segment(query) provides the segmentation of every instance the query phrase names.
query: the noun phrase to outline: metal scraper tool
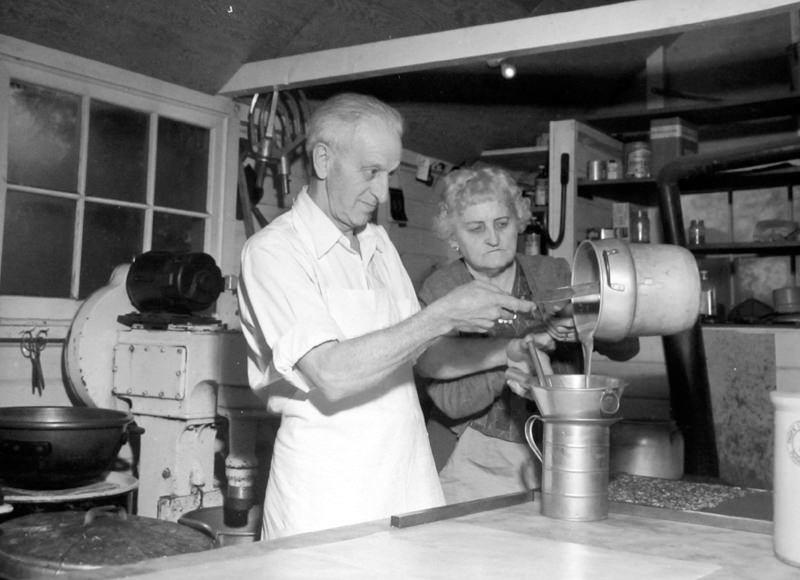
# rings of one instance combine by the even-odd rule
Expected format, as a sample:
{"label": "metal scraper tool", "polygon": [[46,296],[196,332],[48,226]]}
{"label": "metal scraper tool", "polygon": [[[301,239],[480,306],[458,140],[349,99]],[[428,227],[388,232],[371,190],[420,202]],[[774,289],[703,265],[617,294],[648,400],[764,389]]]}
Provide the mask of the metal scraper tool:
{"label": "metal scraper tool", "polygon": [[572,286],[567,286],[545,290],[537,295],[535,299],[535,303],[552,303],[566,301],[573,298],[594,295],[599,295],[600,291],[600,281],[579,284]]}

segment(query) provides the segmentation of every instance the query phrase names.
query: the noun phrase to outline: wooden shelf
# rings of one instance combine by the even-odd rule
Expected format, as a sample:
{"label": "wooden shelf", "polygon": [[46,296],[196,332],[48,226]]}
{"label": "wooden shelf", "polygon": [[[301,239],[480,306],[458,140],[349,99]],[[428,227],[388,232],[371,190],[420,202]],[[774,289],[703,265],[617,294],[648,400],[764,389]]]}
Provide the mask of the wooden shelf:
{"label": "wooden shelf", "polygon": [[687,247],[694,255],[715,255],[750,254],[760,256],[793,255],[800,254],[800,241],[780,241],[776,242],[718,243]]}
{"label": "wooden shelf", "polygon": [[722,125],[757,119],[774,119],[778,117],[796,117],[800,108],[800,94],[781,94],[768,99],[740,101],[725,101],[702,104],[697,103],[668,106],[661,109],[645,109],[622,111],[613,114],[589,115],[579,119],[609,134],[645,132],[649,131],[651,120],[672,117],[680,117],[700,127],[707,125]]}
{"label": "wooden shelf", "polygon": [[[681,192],[684,195],[699,193],[759,189],[800,185],[800,167],[786,164],[776,168],[748,172],[736,171],[724,172],[688,179],[680,182]],[[656,180],[652,178],[638,179],[625,179],[594,181],[578,179],[578,194],[585,198],[600,197],[612,200],[650,205],[658,205],[658,188]]]}
{"label": "wooden shelf", "polygon": [[650,178],[627,178],[623,179],[592,181],[579,178],[577,185],[578,195],[585,198],[599,197],[620,202],[627,202],[650,206],[658,204],[658,191],[656,181]]}
{"label": "wooden shelf", "polygon": [[546,146],[531,146],[502,149],[485,150],[481,153],[480,160],[489,163],[495,164],[510,170],[530,172],[537,171],[540,165],[547,165],[549,160],[549,148]]}
{"label": "wooden shelf", "polygon": [[682,193],[695,193],[760,189],[796,185],[800,184],[800,166],[781,164],[780,166],[747,172],[741,171],[735,171],[721,172],[687,180],[680,183]]}

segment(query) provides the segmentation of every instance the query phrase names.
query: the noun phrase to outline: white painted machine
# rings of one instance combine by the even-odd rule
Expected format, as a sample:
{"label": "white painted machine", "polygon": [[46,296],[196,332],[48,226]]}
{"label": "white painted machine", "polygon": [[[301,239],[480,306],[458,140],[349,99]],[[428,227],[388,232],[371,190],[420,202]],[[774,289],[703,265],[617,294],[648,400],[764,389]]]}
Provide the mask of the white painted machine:
{"label": "white painted machine", "polygon": [[[130,410],[144,433],[129,448],[138,482],[137,514],[173,521],[195,508],[225,505],[226,515],[245,523],[254,501],[258,463],[255,450],[259,422],[268,419],[263,403],[249,389],[246,373],[246,345],[241,333],[218,320],[193,313],[210,307],[222,291],[223,280],[212,258],[202,253],[176,256],[161,252],[149,252],[137,257],[133,264],[117,267],[108,285],[90,296],[77,312],[67,340],[64,358],[68,387],[77,404]],[[226,442],[225,482],[216,481],[214,470],[215,455]],[[221,424],[227,426],[227,432],[217,433]]]}

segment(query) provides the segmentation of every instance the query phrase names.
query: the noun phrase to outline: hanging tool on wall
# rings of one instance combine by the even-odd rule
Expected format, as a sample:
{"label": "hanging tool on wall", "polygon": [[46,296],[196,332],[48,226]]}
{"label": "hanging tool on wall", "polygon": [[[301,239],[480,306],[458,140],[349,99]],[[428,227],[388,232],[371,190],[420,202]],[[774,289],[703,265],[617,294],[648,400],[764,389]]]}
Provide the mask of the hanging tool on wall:
{"label": "hanging tool on wall", "polygon": [[42,396],[45,386],[44,375],[41,364],[40,355],[46,346],[48,329],[41,329],[34,333],[33,329],[22,331],[22,337],[20,341],[20,348],[23,356],[31,361],[32,369],[32,393]]}
{"label": "hanging tool on wall", "polygon": [[569,182],[570,161],[570,157],[568,153],[562,153],[560,157],[560,184],[561,188],[560,207],[560,214],[558,234],[555,239],[551,238],[549,234],[549,227],[544,233],[546,245],[550,248],[556,248],[560,246],[563,241],[565,233],[566,213],[567,190]]}
{"label": "hanging tool on wall", "polygon": [[[304,94],[301,90],[281,92],[277,89],[268,93],[257,93],[252,97],[248,114],[247,137],[248,145],[241,157],[239,181],[239,195],[242,209],[255,217],[261,227],[267,224],[266,220],[255,205],[260,199],[259,190],[263,192],[264,181],[268,174],[272,176],[276,197],[277,206],[281,208],[285,207],[285,198],[290,192],[290,168],[292,161],[299,156],[304,159],[303,151],[301,146],[305,139],[306,121],[309,115],[307,102]],[[248,175],[248,171],[255,171],[255,176]],[[254,170],[249,163],[250,159],[254,164]]]}

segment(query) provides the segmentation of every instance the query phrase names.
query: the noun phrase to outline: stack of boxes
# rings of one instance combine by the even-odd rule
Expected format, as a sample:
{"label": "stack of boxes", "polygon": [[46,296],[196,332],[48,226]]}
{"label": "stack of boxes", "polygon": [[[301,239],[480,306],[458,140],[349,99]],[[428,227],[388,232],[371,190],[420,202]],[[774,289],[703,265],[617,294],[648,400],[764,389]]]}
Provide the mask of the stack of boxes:
{"label": "stack of boxes", "polygon": [[652,154],[651,161],[651,176],[656,177],[661,169],[670,162],[682,156],[698,153],[698,131],[693,125],[678,117],[660,119],[652,119],[650,125],[650,142]]}

